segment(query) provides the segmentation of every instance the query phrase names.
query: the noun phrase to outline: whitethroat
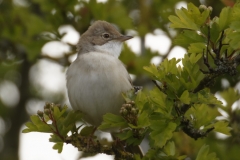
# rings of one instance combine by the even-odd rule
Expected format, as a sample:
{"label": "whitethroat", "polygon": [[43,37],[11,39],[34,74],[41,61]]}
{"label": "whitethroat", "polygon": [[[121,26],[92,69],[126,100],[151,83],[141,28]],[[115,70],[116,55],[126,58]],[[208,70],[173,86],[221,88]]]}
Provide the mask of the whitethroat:
{"label": "whitethroat", "polygon": [[[122,94],[134,88],[132,84],[131,79],[126,69],[123,64],[118,58],[122,49],[122,43],[127,40],[134,37],[130,36],[122,35],[114,26],[107,22],[103,21],[97,21],[91,25],[86,32],[81,35],[80,40],[77,46],[78,48],[78,55],[75,61],[69,66],[67,73],[67,87],[69,100],[73,109],[81,111],[84,115],[84,120],[88,123],[96,127],[97,127],[102,123],[104,114],[108,113],[119,114],[121,106],[123,105],[124,101]],[[131,153],[138,153],[142,155],[142,149],[138,146],[127,146],[126,150]],[[141,88],[135,88],[136,90]]]}
{"label": "whitethroat", "polygon": [[81,111],[84,115],[84,120],[88,123],[96,127],[100,125],[103,120],[103,115],[107,113],[119,114],[120,109],[124,101],[122,93],[130,90],[133,88],[129,74],[123,64],[118,58],[122,49],[122,43],[127,40],[132,38],[132,36],[123,35],[111,24],[105,21],[96,21],[90,26],[86,32],[81,35],[80,40],[77,46],[78,48],[78,55],[75,61],[69,66],[67,73],[67,87],[69,100],[73,109]]}

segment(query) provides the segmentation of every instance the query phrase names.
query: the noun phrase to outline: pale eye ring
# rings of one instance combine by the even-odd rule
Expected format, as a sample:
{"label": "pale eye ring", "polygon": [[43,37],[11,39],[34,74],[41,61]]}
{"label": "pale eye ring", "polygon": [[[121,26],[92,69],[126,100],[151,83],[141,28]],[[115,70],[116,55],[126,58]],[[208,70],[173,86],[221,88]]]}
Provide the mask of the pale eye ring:
{"label": "pale eye ring", "polygon": [[107,33],[106,33],[101,36],[105,39],[109,39],[110,37],[111,36]]}

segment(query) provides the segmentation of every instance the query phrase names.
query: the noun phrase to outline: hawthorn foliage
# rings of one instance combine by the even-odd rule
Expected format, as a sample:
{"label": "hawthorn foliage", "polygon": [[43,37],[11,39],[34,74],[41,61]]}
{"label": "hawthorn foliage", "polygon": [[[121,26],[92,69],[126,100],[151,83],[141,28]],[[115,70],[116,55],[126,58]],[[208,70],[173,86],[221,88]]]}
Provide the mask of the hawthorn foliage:
{"label": "hawthorn foliage", "polygon": [[[64,143],[70,143],[80,150],[90,154],[105,153],[111,155],[115,155],[115,159],[175,159],[177,160],[184,159],[190,155],[182,155],[176,143],[183,133],[195,140],[204,139],[210,134],[216,132],[222,133],[229,136],[238,134],[238,130],[231,131],[231,127],[237,123],[232,119],[220,119],[216,117],[222,116],[218,109],[226,111],[229,115],[236,114],[231,108],[234,103],[240,98],[240,94],[233,88],[229,88],[219,93],[226,102],[225,106],[211,91],[208,87],[212,86],[217,78],[226,76],[237,77],[240,60],[239,52],[240,48],[240,3],[236,3],[232,8],[228,7],[223,8],[219,16],[211,18],[212,7],[207,7],[203,5],[197,7],[190,2],[186,8],[176,9],[176,15],[170,15],[169,19],[171,23],[170,27],[181,31],[174,40],[174,44],[183,46],[187,48],[187,52],[183,59],[166,59],[158,65],[152,64],[144,67],[145,72],[150,76],[155,87],[149,90],[145,89],[136,93],[133,90],[123,94],[126,102],[122,107],[120,111],[120,115],[105,114],[103,124],[97,128],[103,130],[115,127],[120,129],[120,132],[114,134],[118,141],[128,146],[136,146],[140,144],[144,137],[148,137],[150,149],[142,156],[137,153],[130,153],[122,146],[114,142],[105,144],[101,143],[96,137],[92,136],[95,127],[80,125],[76,122],[81,121],[81,113],[77,111],[69,111],[66,106],[61,106],[51,103],[46,104],[43,111],[39,111],[36,115],[31,116],[31,122],[26,123],[27,128],[23,130],[24,133],[31,132],[37,132],[52,133],[49,141],[55,143],[53,148],[60,153],[62,151]],[[199,152],[195,158],[198,160],[217,160],[218,155],[210,151],[211,145],[204,144],[198,148]]]}

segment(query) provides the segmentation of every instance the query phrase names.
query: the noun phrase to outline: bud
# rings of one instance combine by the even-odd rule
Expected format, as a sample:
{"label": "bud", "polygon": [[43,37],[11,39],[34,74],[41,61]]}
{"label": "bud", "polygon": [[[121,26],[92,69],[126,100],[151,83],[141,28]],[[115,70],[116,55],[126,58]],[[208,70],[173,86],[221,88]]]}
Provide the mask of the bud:
{"label": "bud", "polygon": [[132,108],[131,111],[132,112],[130,113],[137,114],[137,110],[134,108]]}
{"label": "bud", "polygon": [[122,113],[123,115],[127,115],[128,113],[129,112],[125,109],[123,109]]}
{"label": "bud", "polygon": [[54,103],[50,103],[50,108],[53,112],[54,107]]}
{"label": "bud", "polygon": [[135,102],[134,101],[130,101],[129,104],[134,105],[135,105]]}
{"label": "bud", "polygon": [[129,109],[131,109],[132,105],[128,103],[127,105],[126,103],[126,108]]}
{"label": "bud", "polygon": [[44,109],[44,113],[48,115],[50,114],[50,109]]}
{"label": "bud", "polygon": [[37,114],[39,117],[43,117],[43,112],[39,110],[38,109]]}
{"label": "bud", "polygon": [[45,107],[44,105],[44,109],[50,109],[50,103],[46,102]]}
{"label": "bud", "polygon": [[199,8],[200,12],[202,12],[208,9],[207,8],[205,5],[200,5]]}
{"label": "bud", "polygon": [[211,14],[213,9],[210,5],[207,9],[209,10],[210,14]]}

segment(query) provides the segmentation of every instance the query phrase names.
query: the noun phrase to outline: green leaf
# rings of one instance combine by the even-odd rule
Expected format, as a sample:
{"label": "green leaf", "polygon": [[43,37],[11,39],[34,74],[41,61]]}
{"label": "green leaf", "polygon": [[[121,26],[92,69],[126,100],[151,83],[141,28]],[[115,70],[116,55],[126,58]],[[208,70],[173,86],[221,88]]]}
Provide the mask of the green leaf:
{"label": "green leaf", "polygon": [[138,116],[137,127],[140,128],[148,127],[150,125],[149,118],[149,114],[146,112],[145,111],[141,112]]}
{"label": "green leaf", "polygon": [[111,129],[109,130],[116,128],[114,129],[126,128],[128,125],[124,118],[120,116],[112,114],[113,113],[108,113],[103,116],[103,120],[102,124],[98,127],[98,129],[103,130],[107,130]]}
{"label": "green leaf", "polygon": [[225,121],[217,121],[214,125],[214,131],[222,133],[227,135],[231,135],[230,130],[231,132],[231,128],[229,127],[229,123]]}
{"label": "green leaf", "polygon": [[233,103],[240,99],[240,95],[237,90],[236,90],[233,88],[228,88],[227,90],[220,92],[221,97],[227,102],[227,106],[222,109],[226,108],[227,111],[231,106],[232,108]]}
{"label": "green leaf", "polygon": [[229,27],[231,14],[231,9],[230,7],[226,7],[224,8],[223,8],[220,14],[219,19],[219,27],[220,31],[222,31]]}
{"label": "green leaf", "polygon": [[88,136],[92,134],[95,129],[95,127],[91,126],[86,126],[80,131],[80,135],[84,136]]}
{"label": "green leaf", "polygon": [[153,141],[154,146],[158,147],[160,148],[164,146],[168,140],[172,138],[174,132],[177,126],[177,124],[172,122],[168,122],[164,120],[152,120],[151,123],[150,128],[152,129],[152,133],[151,131],[150,136]]}
{"label": "green leaf", "polygon": [[32,115],[30,118],[33,123],[33,124],[38,125],[44,123],[40,120],[39,116],[35,115]]}
{"label": "green leaf", "polygon": [[206,49],[206,44],[204,43],[189,43],[190,45],[188,48],[188,52],[191,53],[201,53],[196,55],[201,56],[202,56],[203,51]]}
{"label": "green leaf", "polygon": [[65,105],[62,109],[61,107],[61,111],[58,105],[57,107],[56,104],[53,108],[53,114],[56,121],[64,114],[66,113],[67,108]]}
{"label": "green leaf", "polygon": [[34,131],[38,131],[38,129],[36,125],[31,122],[28,122],[24,125],[29,128],[26,128],[28,129],[24,132],[26,133],[26,131],[27,131],[31,132]]}
{"label": "green leaf", "polygon": [[209,146],[207,145],[203,145],[198,153],[196,160],[220,160],[215,156],[217,155],[213,152],[214,153],[209,153]]}
{"label": "green leaf", "polygon": [[151,73],[151,75],[155,77],[156,76],[158,75],[158,71],[157,67],[153,64],[149,65],[151,66],[144,66],[143,69],[150,73]]}
{"label": "green leaf", "polygon": [[230,43],[229,43],[232,48],[236,50],[240,48],[239,45],[240,47],[240,32],[233,32],[229,34],[228,37],[230,39]]}
{"label": "green leaf", "polygon": [[182,94],[180,98],[179,98],[181,102],[185,103],[186,104],[190,104],[191,98],[189,98],[189,93],[186,89]]}
{"label": "green leaf", "polygon": [[58,150],[58,153],[61,153],[63,148],[63,142],[59,142],[59,143],[54,144],[53,148],[54,150]]}
{"label": "green leaf", "polygon": [[189,15],[185,15],[187,14],[183,11],[184,9],[183,7],[181,10],[177,9],[176,12],[176,13],[178,17],[171,15],[169,16],[169,20],[173,23],[170,26],[170,27],[175,28],[182,28],[194,30],[198,30],[198,27],[197,26],[191,18],[189,18]]}
{"label": "green leaf", "polygon": [[165,153],[169,156],[174,156],[175,154],[175,145],[173,141],[169,141],[164,147],[163,152],[164,150],[164,154]]}
{"label": "green leaf", "polygon": [[205,43],[205,39],[202,35],[198,34],[198,32],[190,30],[185,30],[183,31],[179,34],[177,36],[174,40],[174,44],[179,45],[180,45],[187,48],[190,45],[188,44],[197,43]]}
{"label": "green leaf", "polygon": [[62,140],[58,135],[54,134],[51,134],[49,140],[49,142],[55,142],[53,143],[63,142],[63,138]]}
{"label": "green leaf", "polygon": [[163,92],[159,91],[159,89],[158,88],[154,88],[154,89],[150,91],[150,97],[149,97],[152,103],[156,105],[156,106],[155,112],[161,112],[159,113],[167,114],[168,110],[167,112],[166,106],[167,108],[166,103],[166,97],[167,97]]}
{"label": "green leaf", "polygon": [[135,103],[137,107],[138,107],[141,111],[148,100],[147,96],[146,95],[143,91],[139,91],[137,94],[137,96],[135,100]]}
{"label": "green leaf", "polygon": [[127,142],[127,144],[132,145],[138,145],[142,142],[143,136],[142,138],[138,137],[136,137],[138,138],[134,137],[133,130],[127,130],[117,133],[114,134],[121,140],[123,140]]}
{"label": "green leaf", "polygon": [[187,111],[185,115],[188,119],[192,120],[193,125],[198,129],[202,126],[206,126],[215,121],[216,116],[220,115],[219,114],[216,108],[211,108],[205,104],[203,104],[199,103],[201,104],[196,104]]}

